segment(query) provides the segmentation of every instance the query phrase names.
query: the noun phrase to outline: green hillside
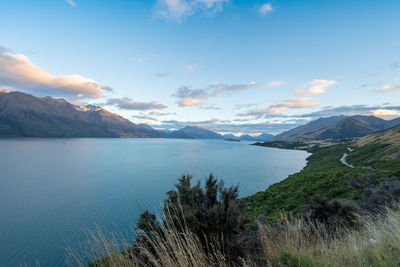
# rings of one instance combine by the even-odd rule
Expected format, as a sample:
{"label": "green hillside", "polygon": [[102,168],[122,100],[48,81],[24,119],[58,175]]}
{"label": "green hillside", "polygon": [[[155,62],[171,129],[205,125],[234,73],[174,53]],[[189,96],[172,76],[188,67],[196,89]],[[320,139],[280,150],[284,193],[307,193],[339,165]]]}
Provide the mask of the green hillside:
{"label": "green hillside", "polygon": [[[360,139],[352,143],[344,143],[324,148],[316,152],[309,157],[306,167],[301,171],[292,175],[280,182],[272,185],[264,191],[255,194],[243,199],[246,209],[247,214],[253,218],[260,216],[270,218],[274,218],[283,211],[295,214],[299,212],[309,201],[312,196],[319,195],[324,197],[328,200],[340,198],[349,198],[357,200],[360,192],[348,185],[350,179],[360,179],[360,175],[372,173],[379,180],[380,178],[394,175],[399,176],[400,172],[400,126],[382,133],[368,136]],[[350,154],[347,159],[349,163],[354,164],[357,168],[350,168],[342,164],[340,160],[344,153]],[[354,150],[350,153],[347,148],[351,146]]]}
{"label": "green hillside", "polygon": [[349,154],[348,161],[352,164],[359,167],[366,167],[381,170],[388,170],[390,171],[400,169],[400,126],[381,133],[367,136],[360,139],[354,144],[354,151]]}

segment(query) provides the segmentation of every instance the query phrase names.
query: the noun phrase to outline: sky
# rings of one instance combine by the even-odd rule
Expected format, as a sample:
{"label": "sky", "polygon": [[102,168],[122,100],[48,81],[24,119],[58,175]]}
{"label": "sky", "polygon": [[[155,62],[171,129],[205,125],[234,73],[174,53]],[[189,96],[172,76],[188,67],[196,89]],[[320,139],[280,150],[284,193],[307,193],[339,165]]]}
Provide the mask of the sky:
{"label": "sky", "polygon": [[157,129],[176,129],[189,125],[195,125],[222,133],[276,134],[315,119],[335,115],[374,115],[388,120],[400,116],[400,0],[271,0],[267,1],[221,0],[38,0],[0,0],[0,90],[20,91],[43,97],[63,98],[77,105],[95,104],[121,115],[135,123],[147,123]]}

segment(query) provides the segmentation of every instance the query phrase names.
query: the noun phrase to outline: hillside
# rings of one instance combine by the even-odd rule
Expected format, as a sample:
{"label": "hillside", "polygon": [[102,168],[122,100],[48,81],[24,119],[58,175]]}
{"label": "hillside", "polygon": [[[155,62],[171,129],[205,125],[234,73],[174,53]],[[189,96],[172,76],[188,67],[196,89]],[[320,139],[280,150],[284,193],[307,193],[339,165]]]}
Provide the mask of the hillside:
{"label": "hillside", "polygon": [[39,98],[31,95],[19,92],[0,92],[0,137],[162,137],[164,134],[152,129],[137,125],[122,117],[99,107],[90,105],[83,108],[73,105],[62,99],[54,99],[50,97]]}
{"label": "hillside", "polygon": [[350,163],[356,166],[363,167],[367,167],[379,169],[389,169],[400,168],[400,125],[384,132],[372,135],[366,136],[362,138],[355,142],[353,147],[354,151],[350,153],[347,159]]}
{"label": "hillside", "polygon": [[397,119],[389,121],[373,116],[364,116],[358,115],[353,117],[337,116],[318,119],[307,124],[293,129],[280,134],[270,140],[271,141],[296,142],[320,141],[325,140],[339,141],[349,139],[360,137],[379,132],[400,124],[400,120]]}
{"label": "hillside", "polygon": [[[262,216],[274,218],[282,211],[293,213],[298,213],[308,203],[310,198],[317,195],[322,196],[328,200],[343,198],[357,200],[361,193],[349,185],[349,179],[353,179],[358,180],[361,174],[366,175],[373,174],[376,178],[378,183],[383,177],[400,176],[400,125],[381,133],[366,136],[356,141],[343,143],[318,150],[308,158],[306,167],[301,171],[292,175],[280,182],[272,185],[264,191],[253,195],[243,199],[246,209],[247,214],[253,217]],[[349,153],[347,158],[348,162],[356,166],[356,168],[350,168],[342,164],[340,160],[344,153]],[[353,151],[349,152],[347,147],[352,147]]]}

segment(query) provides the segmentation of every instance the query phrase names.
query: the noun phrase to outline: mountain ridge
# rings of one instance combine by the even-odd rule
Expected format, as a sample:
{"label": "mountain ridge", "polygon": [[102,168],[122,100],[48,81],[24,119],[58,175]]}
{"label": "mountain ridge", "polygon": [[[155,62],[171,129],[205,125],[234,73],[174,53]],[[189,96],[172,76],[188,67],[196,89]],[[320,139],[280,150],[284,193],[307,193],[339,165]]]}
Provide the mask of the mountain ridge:
{"label": "mountain ridge", "polygon": [[118,115],[96,106],[91,105],[81,108],[68,102],[63,99],[56,99],[49,97],[40,98],[20,92],[0,92],[0,136],[3,137],[163,137],[163,134],[155,130],[145,129]]}
{"label": "mountain ridge", "polygon": [[386,120],[370,115],[371,116],[356,115],[354,116],[335,116],[324,118],[320,118],[316,120],[282,133],[270,139],[270,141],[297,142],[324,140],[334,140],[338,141],[343,140],[361,137],[383,131],[400,124],[400,119]]}

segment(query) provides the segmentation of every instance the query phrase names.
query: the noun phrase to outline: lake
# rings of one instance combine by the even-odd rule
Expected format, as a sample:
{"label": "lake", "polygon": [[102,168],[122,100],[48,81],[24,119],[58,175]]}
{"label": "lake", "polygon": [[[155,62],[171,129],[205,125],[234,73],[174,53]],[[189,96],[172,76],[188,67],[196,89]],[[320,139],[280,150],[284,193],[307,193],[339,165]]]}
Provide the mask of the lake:
{"label": "lake", "polygon": [[42,267],[51,266],[65,266],[65,249],[68,243],[74,245],[86,240],[87,230],[99,226],[110,231],[127,231],[146,208],[156,212],[165,198],[165,193],[173,188],[179,177],[184,173],[193,174],[194,180],[203,179],[211,173],[224,180],[227,186],[240,184],[240,196],[245,196],[264,190],[271,185],[302,169],[306,163],[308,152],[252,146],[247,142],[232,142],[220,140],[146,139],[0,139],[0,266],[18,266],[25,262],[30,266],[34,265],[35,260],[39,260]]}

